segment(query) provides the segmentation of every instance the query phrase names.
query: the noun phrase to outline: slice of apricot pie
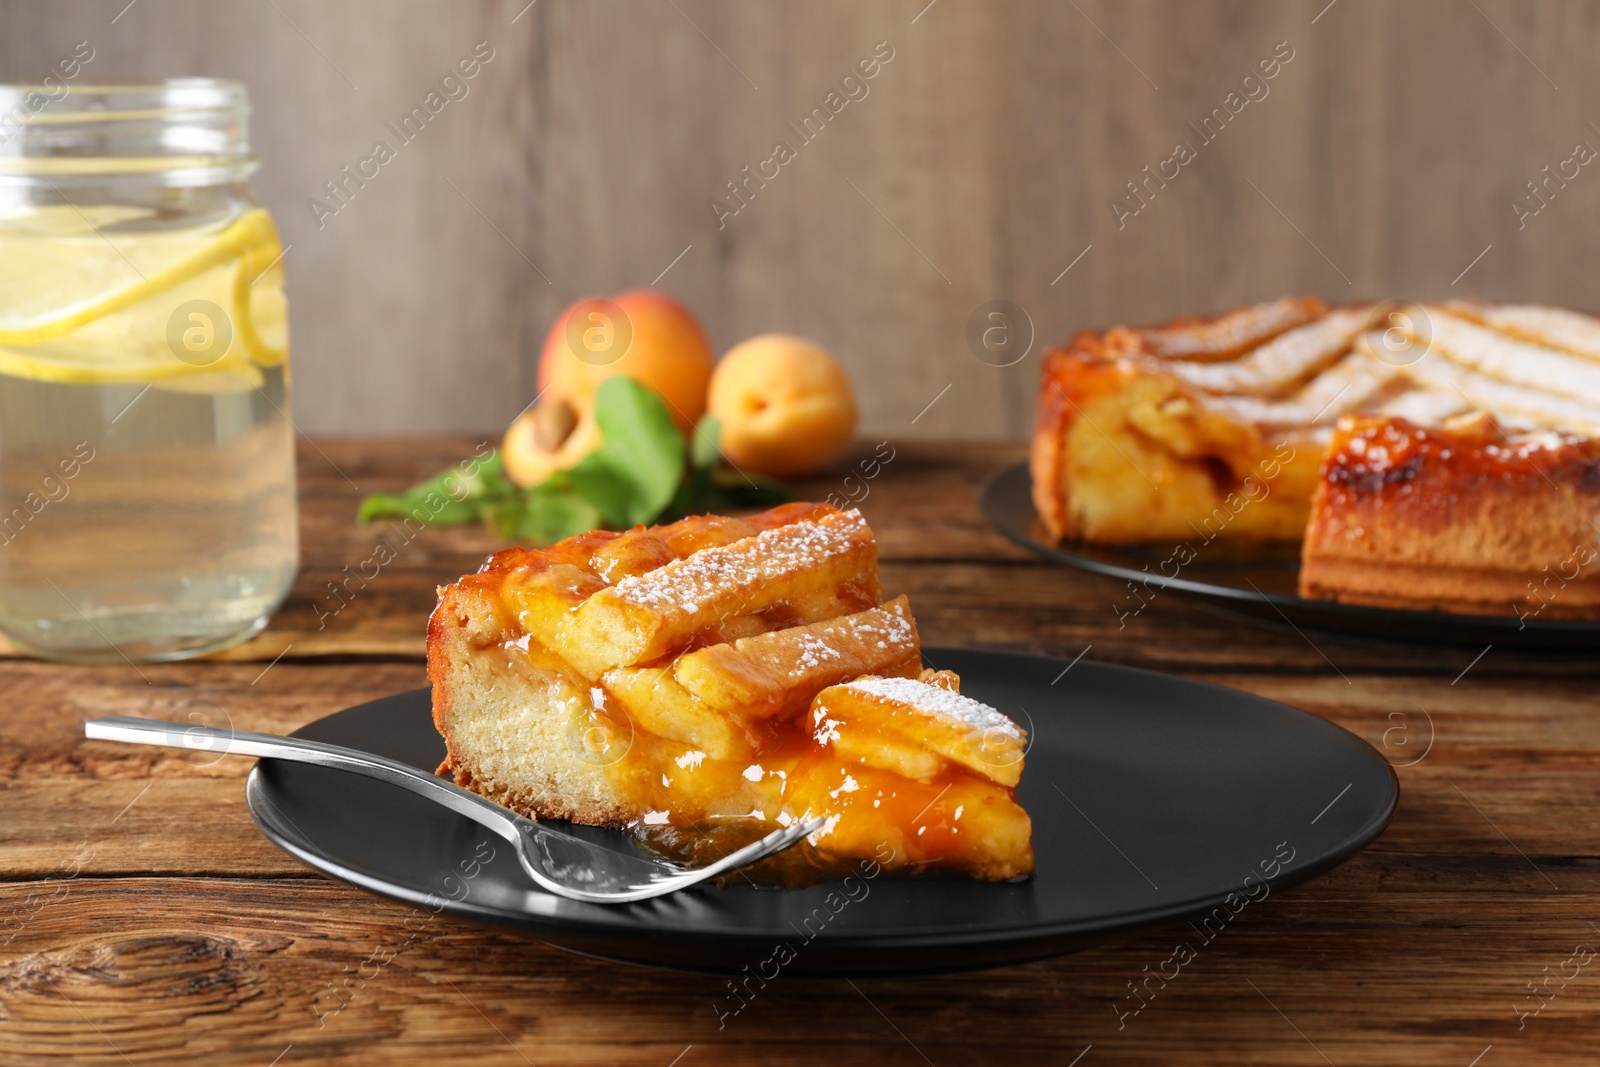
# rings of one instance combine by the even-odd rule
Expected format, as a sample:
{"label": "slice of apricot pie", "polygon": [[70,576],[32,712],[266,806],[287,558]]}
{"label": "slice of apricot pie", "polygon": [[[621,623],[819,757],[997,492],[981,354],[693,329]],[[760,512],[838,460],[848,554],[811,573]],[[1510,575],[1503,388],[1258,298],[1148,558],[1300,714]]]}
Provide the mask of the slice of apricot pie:
{"label": "slice of apricot pie", "polygon": [[867,860],[908,872],[941,870],[993,881],[1028,875],[1033,869],[1030,819],[1015,799],[1027,738],[1003,713],[961,694],[955,674],[924,669],[916,625],[905,597],[882,601],[874,536],[859,513],[816,504],[790,504],[747,518],[696,516],[667,525],[583,534],[540,550],[508,549],[492,555],[480,571],[442,589],[428,629],[428,660],[435,720],[449,753],[441,769],[461,785],[527,816],[630,829],[646,848],[685,862],[706,862],[797,819],[823,817],[823,827],[759,869],[766,879],[795,884],[848,872]]}

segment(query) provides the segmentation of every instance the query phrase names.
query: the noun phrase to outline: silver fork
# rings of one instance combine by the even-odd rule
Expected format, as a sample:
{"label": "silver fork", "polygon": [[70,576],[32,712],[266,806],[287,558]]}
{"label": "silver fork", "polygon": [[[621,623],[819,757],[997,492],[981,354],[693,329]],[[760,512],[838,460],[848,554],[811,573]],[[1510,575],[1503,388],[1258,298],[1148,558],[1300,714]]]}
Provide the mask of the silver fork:
{"label": "silver fork", "polygon": [[511,843],[524,870],[541,888],[568,899],[601,904],[625,903],[666,895],[786,849],[824,824],[822,817],[798,821],[701,868],[689,870],[616,851],[528,819],[442,779],[395,760],[354,749],[299,738],[132,717],[104,717],[85,722],[86,738],[273,758],[341,769],[393,784],[427,798],[482,825]]}

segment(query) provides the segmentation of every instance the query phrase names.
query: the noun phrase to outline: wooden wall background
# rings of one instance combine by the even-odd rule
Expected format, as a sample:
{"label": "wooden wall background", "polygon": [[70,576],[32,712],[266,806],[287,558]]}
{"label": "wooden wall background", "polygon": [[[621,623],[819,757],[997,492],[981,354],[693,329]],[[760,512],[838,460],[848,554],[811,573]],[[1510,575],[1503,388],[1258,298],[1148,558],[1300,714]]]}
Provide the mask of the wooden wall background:
{"label": "wooden wall background", "polygon": [[[1594,285],[1600,166],[1584,167],[1521,231],[1511,202],[1581,142],[1600,150],[1600,3],[1496,0],[1215,0],[935,0],[752,2],[748,0],[343,0],[0,0],[0,80],[34,80],[81,39],[97,50],[81,81],[203,74],[245,79],[255,99],[254,139],[264,163],[255,184],[293,249],[288,253],[298,425],[311,434],[496,430],[532,397],[537,348],[552,315],[572,297],[648,284],[687,248],[659,283],[698,310],[719,350],[769,328],[803,333],[835,349],[854,373],[869,435],[1021,437],[1028,430],[1040,347],[1086,325],[1154,319],[1306,290],[1332,297],[1478,295],[1600,308]],[[320,231],[305,203],[481,40],[496,50],[466,99],[451,105]],[[863,99],[852,103],[722,230],[708,204],[747,163],[753,165],[880,40],[895,50]],[[1119,231],[1110,203],[1146,164],[1154,165],[1281,40],[1295,58],[1197,159]],[[1029,357],[1002,369],[977,359],[964,337],[973,309],[1000,298],[1025,308],[1038,335]]]}

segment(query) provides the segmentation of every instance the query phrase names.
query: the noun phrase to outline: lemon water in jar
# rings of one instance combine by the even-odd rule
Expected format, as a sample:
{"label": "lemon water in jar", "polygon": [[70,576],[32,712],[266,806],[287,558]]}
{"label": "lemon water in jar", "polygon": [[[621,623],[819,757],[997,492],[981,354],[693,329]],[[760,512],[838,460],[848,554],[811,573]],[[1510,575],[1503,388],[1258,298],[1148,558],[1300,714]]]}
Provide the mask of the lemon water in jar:
{"label": "lemon water in jar", "polygon": [[285,595],[297,568],[297,535],[282,250],[270,217],[253,199],[246,181],[257,165],[246,140],[247,97],[242,84],[184,78],[153,86],[0,86],[0,630],[15,644],[48,657],[111,661],[184,658],[243,639],[259,630]]}

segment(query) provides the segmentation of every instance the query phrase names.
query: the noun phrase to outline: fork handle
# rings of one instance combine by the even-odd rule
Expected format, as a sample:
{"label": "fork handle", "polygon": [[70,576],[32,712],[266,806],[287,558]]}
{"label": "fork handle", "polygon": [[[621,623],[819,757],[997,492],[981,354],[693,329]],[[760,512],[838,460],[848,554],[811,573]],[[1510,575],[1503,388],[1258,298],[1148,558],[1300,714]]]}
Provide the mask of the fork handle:
{"label": "fork handle", "polygon": [[438,777],[393,759],[341,746],[299,738],[159,720],[120,716],[91,719],[85,722],[85,737],[92,739],[280,759],[344,770],[398,786],[426,797],[487,828],[508,841],[518,840],[517,820],[503,808]]}

